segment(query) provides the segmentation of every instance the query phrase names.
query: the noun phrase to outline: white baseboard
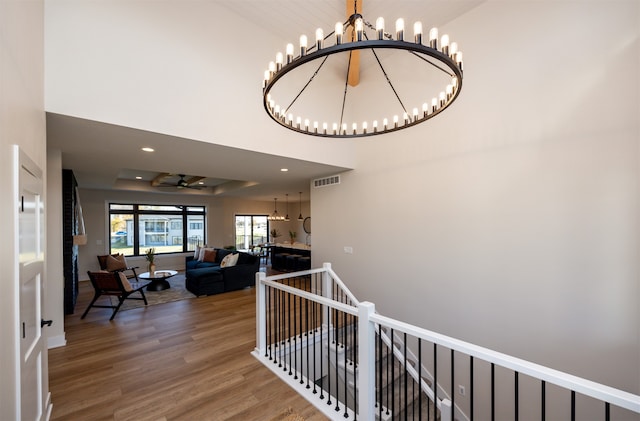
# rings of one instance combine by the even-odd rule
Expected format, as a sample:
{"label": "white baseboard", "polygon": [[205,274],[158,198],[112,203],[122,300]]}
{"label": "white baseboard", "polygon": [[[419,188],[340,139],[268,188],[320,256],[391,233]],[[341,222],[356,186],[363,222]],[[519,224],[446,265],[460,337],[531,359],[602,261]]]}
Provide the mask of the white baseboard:
{"label": "white baseboard", "polygon": [[66,337],[64,333],[61,335],[54,336],[52,337],[48,337],[47,344],[49,349],[65,346],[66,346]]}

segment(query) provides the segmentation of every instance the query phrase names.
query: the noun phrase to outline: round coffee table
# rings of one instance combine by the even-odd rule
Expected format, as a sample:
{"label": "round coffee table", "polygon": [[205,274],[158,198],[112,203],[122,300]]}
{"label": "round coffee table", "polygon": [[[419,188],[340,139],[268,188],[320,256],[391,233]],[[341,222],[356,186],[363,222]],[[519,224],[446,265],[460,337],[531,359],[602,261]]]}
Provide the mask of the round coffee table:
{"label": "round coffee table", "polygon": [[171,288],[170,283],[166,280],[169,278],[176,275],[178,271],[172,270],[160,270],[153,273],[147,272],[138,275],[139,279],[149,280],[152,282],[147,285],[147,291],[160,291]]}

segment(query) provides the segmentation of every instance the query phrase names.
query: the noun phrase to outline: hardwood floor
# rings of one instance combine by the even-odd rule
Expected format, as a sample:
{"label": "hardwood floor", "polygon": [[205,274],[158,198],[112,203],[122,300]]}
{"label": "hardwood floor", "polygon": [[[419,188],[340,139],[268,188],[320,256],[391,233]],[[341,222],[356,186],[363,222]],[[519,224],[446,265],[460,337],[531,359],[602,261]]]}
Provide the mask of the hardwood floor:
{"label": "hardwood floor", "polygon": [[79,320],[93,293],[88,282],[82,282],[76,312],[65,319],[67,346],[49,350],[49,370],[53,409],[52,420],[268,420],[290,407],[311,421],[328,419],[249,355],[255,345],[255,288],[206,297],[202,297],[119,312],[113,322],[108,321],[112,310],[93,308],[84,320]]}

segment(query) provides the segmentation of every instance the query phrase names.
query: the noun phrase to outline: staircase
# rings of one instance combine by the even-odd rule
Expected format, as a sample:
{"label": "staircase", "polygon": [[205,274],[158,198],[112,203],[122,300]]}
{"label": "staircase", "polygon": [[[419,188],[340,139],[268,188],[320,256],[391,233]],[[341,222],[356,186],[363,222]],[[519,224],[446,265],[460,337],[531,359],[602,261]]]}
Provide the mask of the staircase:
{"label": "staircase", "polygon": [[256,274],[257,296],[256,302],[257,334],[254,356],[330,418],[336,420],[472,420],[565,419],[640,420],[640,396],[612,388],[451,338],[377,314],[373,304],[358,301],[331,268],[331,264],[324,264],[322,268],[268,277],[263,273]]}

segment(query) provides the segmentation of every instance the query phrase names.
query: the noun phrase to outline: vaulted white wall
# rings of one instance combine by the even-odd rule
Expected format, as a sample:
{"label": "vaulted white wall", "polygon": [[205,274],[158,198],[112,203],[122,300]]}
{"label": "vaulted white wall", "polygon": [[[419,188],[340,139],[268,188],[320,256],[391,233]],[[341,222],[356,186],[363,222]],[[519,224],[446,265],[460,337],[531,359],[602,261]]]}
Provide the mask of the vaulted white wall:
{"label": "vaulted white wall", "polygon": [[47,111],[223,145],[347,167],[354,161],[349,142],[337,140],[320,141],[307,136],[300,136],[273,123],[262,108],[261,87],[264,69],[283,43],[214,2],[147,1],[91,2],[80,0],[58,0],[47,3],[46,14],[47,64],[46,107]]}
{"label": "vaulted white wall", "polygon": [[[360,300],[375,301],[380,312],[415,324],[636,393],[640,393],[640,337],[639,204],[640,88],[640,8],[638,1],[542,2],[489,1],[441,29],[458,41],[465,56],[465,84],[459,100],[445,113],[424,125],[360,144],[356,169],[343,175],[341,185],[312,189],[314,267],[328,260]],[[344,254],[344,245],[353,247],[353,254]]]}

